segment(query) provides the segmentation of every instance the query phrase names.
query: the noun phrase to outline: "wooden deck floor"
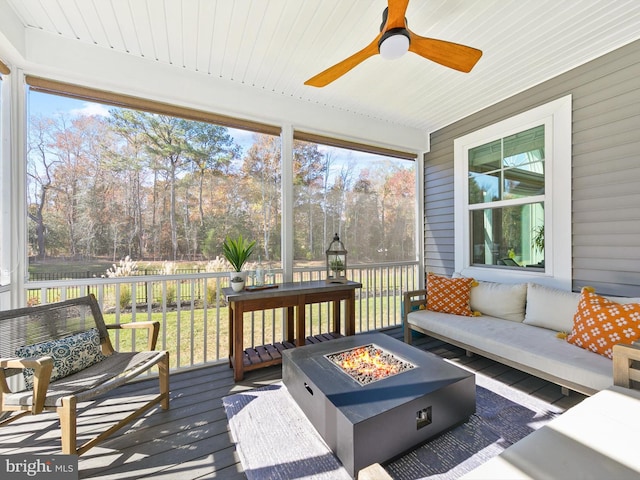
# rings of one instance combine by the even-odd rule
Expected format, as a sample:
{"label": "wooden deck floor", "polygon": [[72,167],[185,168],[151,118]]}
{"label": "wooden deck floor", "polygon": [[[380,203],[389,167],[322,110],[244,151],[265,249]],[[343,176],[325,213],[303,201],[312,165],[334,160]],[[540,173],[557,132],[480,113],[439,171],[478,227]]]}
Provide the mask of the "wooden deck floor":
{"label": "wooden deck floor", "polygon": [[[223,363],[171,375],[171,407],[169,411],[154,410],[79,458],[80,478],[134,480],[146,478],[174,480],[205,479],[209,478],[238,479],[245,478],[229,434],[222,398],[231,393],[254,388],[281,381],[281,366],[275,366],[247,373],[243,382],[234,384],[232,372],[227,363]],[[581,401],[585,397],[572,391],[569,396],[563,396],[558,386],[479,356],[467,357],[463,350],[433,339],[423,338],[415,339],[414,344],[473,370],[501,381],[531,395],[566,409]],[[0,429],[0,454],[19,453],[53,454],[60,452],[59,433],[57,416],[52,413],[22,419]],[[120,404],[124,389],[134,402],[157,387],[157,381],[144,380],[121,387],[117,398],[106,397],[94,403],[81,415],[79,425],[79,442],[90,432],[104,430],[110,422],[126,415],[127,410]],[[402,329],[396,328],[384,332],[401,340]]]}

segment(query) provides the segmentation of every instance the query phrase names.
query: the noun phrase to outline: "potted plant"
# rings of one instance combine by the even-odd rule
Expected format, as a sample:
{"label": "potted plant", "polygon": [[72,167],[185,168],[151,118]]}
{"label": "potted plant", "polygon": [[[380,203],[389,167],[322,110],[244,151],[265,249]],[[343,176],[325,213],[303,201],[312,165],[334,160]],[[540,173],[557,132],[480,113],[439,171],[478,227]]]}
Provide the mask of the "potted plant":
{"label": "potted plant", "polygon": [[246,279],[246,272],[242,272],[242,268],[245,263],[253,251],[255,246],[255,241],[250,242],[239,235],[235,240],[227,236],[223,244],[223,255],[227,261],[231,264],[233,270],[230,275],[231,285],[232,289],[237,292],[243,289]]}

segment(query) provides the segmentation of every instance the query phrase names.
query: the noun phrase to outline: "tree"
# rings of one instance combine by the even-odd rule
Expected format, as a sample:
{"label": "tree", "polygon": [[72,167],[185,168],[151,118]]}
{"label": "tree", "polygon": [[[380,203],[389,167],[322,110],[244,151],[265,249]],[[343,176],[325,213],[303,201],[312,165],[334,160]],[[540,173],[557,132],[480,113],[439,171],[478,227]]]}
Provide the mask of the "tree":
{"label": "tree", "polygon": [[[163,193],[160,187],[166,184],[169,194],[168,209],[171,250],[171,260],[176,260],[180,249],[177,188],[179,182],[184,196],[181,200],[180,211],[182,220],[181,227],[184,237],[182,244],[187,252],[195,254],[199,243],[204,240],[205,230],[205,216],[203,194],[206,175],[219,175],[226,171],[231,163],[240,153],[240,147],[236,145],[225,127],[168,116],[136,111],[112,109],[111,114],[111,124],[119,134],[130,141],[142,141],[145,147],[148,168],[153,172],[153,206],[152,227],[156,240],[162,233],[162,220],[158,219],[156,207],[161,203]],[[190,209],[191,186],[197,182],[197,208],[200,230],[191,227],[193,220]]]}
{"label": "tree", "polygon": [[198,209],[200,220],[200,225],[204,227],[203,190],[203,183],[206,174],[212,175],[221,174],[226,171],[232,161],[240,157],[241,153],[241,147],[235,143],[233,138],[228,132],[228,128],[202,122],[192,122],[192,125],[185,129],[189,136],[187,140],[189,148],[187,154],[195,166],[198,176]]}
{"label": "tree", "polygon": [[[115,127],[114,123],[110,122],[111,132],[122,140],[112,142],[111,148],[107,150],[102,167],[111,174],[112,193],[110,197],[112,204],[117,204],[121,211],[117,228],[112,226],[113,235],[121,235],[124,239],[124,252],[117,252],[120,244],[114,236],[112,240],[113,246],[112,257],[115,262],[117,257],[121,259],[124,253],[130,257],[141,258],[147,254],[148,227],[145,223],[146,206],[152,202],[145,202],[146,190],[145,186],[148,172],[148,162],[144,145],[145,137],[137,131]],[[119,195],[114,191],[119,188]]]}
{"label": "tree", "polygon": [[298,212],[294,232],[298,255],[304,258],[314,258],[318,255],[324,253],[323,247],[324,241],[322,233],[317,230],[324,225],[323,202],[323,179],[327,173],[327,169],[330,165],[326,163],[325,155],[319,148],[319,144],[294,140],[293,147],[294,203]]}
{"label": "tree", "polygon": [[171,253],[171,259],[176,261],[178,250],[178,236],[176,214],[176,184],[179,174],[186,168],[190,147],[187,141],[188,133],[184,130],[189,128],[189,121],[171,116],[153,114],[139,111],[112,109],[111,114],[111,124],[120,131],[138,132],[146,140],[145,147],[149,156],[151,168],[156,172],[161,172],[168,184],[170,197],[169,202],[169,214]]}
{"label": "tree", "polygon": [[56,157],[52,155],[50,148],[53,143],[52,133],[54,125],[52,119],[39,116],[32,116],[30,120],[27,150],[27,174],[30,178],[29,187],[29,203],[28,216],[35,224],[35,232],[37,248],[37,257],[42,260],[46,255],[45,233],[46,227],[43,213],[48,200],[48,192],[52,185],[52,173],[57,162]]}
{"label": "tree", "polygon": [[[378,195],[369,169],[361,169],[353,184],[353,188],[346,197],[345,208],[346,212],[345,219],[348,226],[348,235],[345,235],[345,243],[352,259],[363,262],[377,260],[380,238],[380,212],[378,202]],[[342,192],[335,192],[341,195]]]}
{"label": "tree", "polygon": [[56,208],[49,214],[52,219],[58,218],[65,224],[65,238],[68,254],[74,256],[87,251],[87,244],[94,236],[91,227],[93,213],[89,204],[93,198],[89,193],[90,182],[95,178],[98,170],[100,143],[104,137],[104,123],[97,117],[76,117],[71,119],[66,116],[59,116],[54,123],[53,142],[50,152],[58,159],[52,174],[52,187],[51,198]]}
{"label": "tree", "polygon": [[254,143],[245,156],[242,168],[242,174],[246,180],[245,184],[246,188],[242,190],[250,204],[249,214],[256,214],[255,223],[259,227],[251,233],[261,236],[261,240],[258,244],[258,254],[267,261],[272,259],[271,242],[272,236],[279,227],[280,211],[281,153],[279,139],[271,135],[258,134],[254,136]]}
{"label": "tree", "polygon": [[388,260],[400,260],[413,259],[415,255],[414,240],[415,209],[414,205],[415,197],[415,179],[413,169],[393,167],[385,177],[382,189],[383,206],[382,210],[386,217],[382,223],[384,231],[383,235],[384,241],[384,257]]}

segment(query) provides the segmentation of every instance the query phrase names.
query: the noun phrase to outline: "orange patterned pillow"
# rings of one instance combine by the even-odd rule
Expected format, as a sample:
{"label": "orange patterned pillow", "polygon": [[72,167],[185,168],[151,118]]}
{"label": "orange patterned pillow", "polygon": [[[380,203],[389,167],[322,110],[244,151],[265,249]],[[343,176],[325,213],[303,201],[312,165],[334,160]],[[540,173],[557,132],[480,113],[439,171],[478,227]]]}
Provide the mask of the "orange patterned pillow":
{"label": "orange patterned pillow", "polygon": [[470,309],[470,295],[471,287],[476,283],[474,279],[470,278],[449,278],[436,275],[429,273],[427,276],[427,302],[426,309],[439,312],[467,316],[474,316],[474,312]]}
{"label": "orange patterned pillow", "polygon": [[575,316],[573,329],[566,339],[570,343],[612,359],[612,350],[614,345],[620,343],[631,343],[640,337],[640,304],[636,303],[624,304],[618,304],[583,288]]}

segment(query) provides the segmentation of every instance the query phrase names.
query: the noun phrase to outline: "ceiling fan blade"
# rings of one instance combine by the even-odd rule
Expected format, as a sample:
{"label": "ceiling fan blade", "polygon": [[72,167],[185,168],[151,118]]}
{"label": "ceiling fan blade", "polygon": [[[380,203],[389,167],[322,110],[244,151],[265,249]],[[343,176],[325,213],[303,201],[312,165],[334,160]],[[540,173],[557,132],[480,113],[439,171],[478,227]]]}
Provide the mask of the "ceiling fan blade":
{"label": "ceiling fan blade", "polygon": [[482,55],[482,51],[471,47],[441,40],[422,37],[410,32],[411,37],[409,51],[413,52],[423,57],[447,67],[466,73],[470,71],[475,65]]}
{"label": "ceiling fan blade", "polygon": [[382,34],[379,34],[369,45],[349,57],[307,80],[304,84],[307,85],[317,87],[324,87],[349,71],[365,60],[374,55],[379,53],[378,48],[378,42]]}
{"label": "ceiling fan blade", "polygon": [[386,31],[393,28],[404,28],[406,25],[405,17],[408,4],[410,0],[388,0],[388,9],[387,20],[383,30]]}

